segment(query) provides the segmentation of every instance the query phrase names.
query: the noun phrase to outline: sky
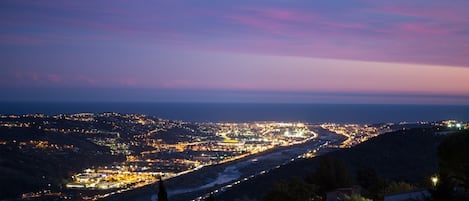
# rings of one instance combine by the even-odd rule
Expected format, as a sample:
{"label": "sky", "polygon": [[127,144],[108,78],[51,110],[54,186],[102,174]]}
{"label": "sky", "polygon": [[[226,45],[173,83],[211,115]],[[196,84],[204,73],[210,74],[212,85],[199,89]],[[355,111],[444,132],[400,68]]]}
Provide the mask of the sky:
{"label": "sky", "polygon": [[170,1],[30,1],[2,0],[0,6],[0,101],[27,101],[170,102],[240,102],[295,103],[432,104],[469,104],[469,0],[406,0],[384,1],[366,0],[288,1],[284,0]]}

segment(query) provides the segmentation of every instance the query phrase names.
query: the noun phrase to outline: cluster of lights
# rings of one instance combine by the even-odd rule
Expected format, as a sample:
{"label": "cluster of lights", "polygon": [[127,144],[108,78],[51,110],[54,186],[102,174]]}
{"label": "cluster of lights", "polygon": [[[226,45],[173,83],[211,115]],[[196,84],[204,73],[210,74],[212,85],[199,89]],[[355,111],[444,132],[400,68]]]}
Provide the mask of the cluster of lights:
{"label": "cluster of lights", "polygon": [[461,123],[457,123],[455,124],[448,124],[448,128],[454,128],[452,127],[458,128],[460,128],[458,129],[462,128],[462,124]]}

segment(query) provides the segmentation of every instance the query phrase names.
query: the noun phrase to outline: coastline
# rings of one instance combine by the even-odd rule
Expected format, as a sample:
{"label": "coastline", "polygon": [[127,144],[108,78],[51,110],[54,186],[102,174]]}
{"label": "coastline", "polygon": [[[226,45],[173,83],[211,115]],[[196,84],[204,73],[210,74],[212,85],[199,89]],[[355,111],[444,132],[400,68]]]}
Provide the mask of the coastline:
{"label": "coastline", "polygon": [[469,105],[418,105],[376,104],[372,105],[358,104],[293,104],[255,103],[184,103],[140,102],[88,102],[84,103],[72,102],[0,102],[0,114],[6,115],[11,114],[19,114],[39,113],[49,115],[89,112],[93,113],[112,112],[131,114],[142,114],[167,119],[180,120],[190,122],[240,122],[263,121],[275,121],[321,123],[333,122],[336,123],[348,123],[367,124],[389,122],[400,122],[437,121],[445,119],[455,119],[463,121],[469,121]]}

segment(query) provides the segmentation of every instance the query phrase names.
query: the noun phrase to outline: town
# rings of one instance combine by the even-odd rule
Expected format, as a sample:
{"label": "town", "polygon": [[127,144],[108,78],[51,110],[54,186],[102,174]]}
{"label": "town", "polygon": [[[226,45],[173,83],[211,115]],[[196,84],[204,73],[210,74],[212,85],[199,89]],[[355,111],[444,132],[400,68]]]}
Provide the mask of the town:
{"label": "town", "polygon": [[[200,123],[167,120],[139,114],[99,113],[81,113],[77,114],[65,114],[50,116],[40,114],[22,115],[0,115],[0,128],[7,133],[0,140],[0,149],[28,155],[36,155],[52,162],[64,163],[63,171],[67,174],[49,175],[45,174],[40,176],[42,183],[37,184],[40,190],[22,192],[24,198],[36,197],[57,191],[57,195],[64,196],[79,194],[84,200],[95,200],[155,183],[159,178],[168,179],[199,170],[203,167],[237,160],[280,147],[286,147],[321,138],[321,130],[344,136],[346,139],[337,144],[322,143],[320,147],[327,145],[333,148],[350,148],[380,134],[398,129],[405,123],[396,124],[390,123],[371,125],[325,123],[315,124],[300,122],[261,122],[227,123],[206,122]],[[457,128],[467,128],[467,124],[455,121],[444,121],[437,124]],[[87,161],[75,166],[69,155]],[[309,152],[304,153],[304,157],[314,157],[317,149],[312,147]],[[419,122],[422,126],[430,123]]]}

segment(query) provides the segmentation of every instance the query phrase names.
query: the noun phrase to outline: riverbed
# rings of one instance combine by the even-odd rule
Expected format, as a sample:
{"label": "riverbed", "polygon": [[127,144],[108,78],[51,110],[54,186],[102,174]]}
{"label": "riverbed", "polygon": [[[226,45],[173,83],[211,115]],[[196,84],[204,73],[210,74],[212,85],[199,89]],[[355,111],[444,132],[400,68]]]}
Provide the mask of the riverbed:
{"label": "riverbed", "polygon": [[[322,131],[319,138],[315,138],[303,144],[288,146],[290,147],[282,147],[270,152],[258,154],[258,155],[239,160],[226,165],[222,171],[218,173],[216,177],[212,178],[207,178],[205,183],[197,187],[189,188],[168,188],[168,195],[172,201],[201,200],[209,193],[218,193],[255,177],[269,172],[269,171],[282,166],[299,159],[301,155],[315,149],[318,149],[326,143],[338,140],[336,135],[332,135]],[[151,196],[143,197],[135,201],[146,201],[153,200],[150,198],[156,198],[156,192]]]}

